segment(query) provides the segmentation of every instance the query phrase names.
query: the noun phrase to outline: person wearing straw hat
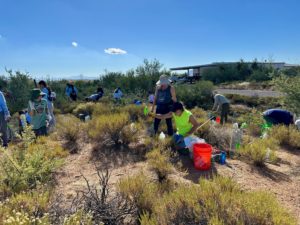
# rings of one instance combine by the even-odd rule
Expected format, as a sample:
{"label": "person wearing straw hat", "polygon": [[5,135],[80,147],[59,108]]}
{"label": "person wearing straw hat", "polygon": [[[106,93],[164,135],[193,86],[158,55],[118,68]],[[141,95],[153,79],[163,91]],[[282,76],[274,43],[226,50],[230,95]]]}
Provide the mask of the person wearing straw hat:
{"label": "person wearing straw hat", "polygon": [[48,109],[48,105],[47,100],[43,99],[44,93],[38,89],[36,88],[31,91],[31,98],[28,105],[28,111],[31,117],[31,124],[36,137],[40,136],[44,136],[47,135],[47,128],[48,124],[51,119],[49,115]]}
{"label": "person wearing straw hat", "polygon": [[[169,79],[167,75],[161,75],[159,80],[156,84],[156,88],[154,100],[151,111],[153,114],[155,106],[156,106],[156,114],[165,115],[170,113],[172,108],[173,103],[177,101],[175,89],[172,85],[171,87],[171,82]],[[166,120],[168,131],[168,135],[172,137],[173,133],[172,118],[166,118]],[[161,119],[155,117],[154,122],[154,127],[155,135],[158,131],[158,130]]]}

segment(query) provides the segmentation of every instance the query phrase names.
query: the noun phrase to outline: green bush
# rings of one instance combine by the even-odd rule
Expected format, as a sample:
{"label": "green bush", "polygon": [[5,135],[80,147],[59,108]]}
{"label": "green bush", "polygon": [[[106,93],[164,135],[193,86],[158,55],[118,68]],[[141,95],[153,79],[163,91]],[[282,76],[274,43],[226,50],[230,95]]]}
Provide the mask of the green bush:
{"label": "green bush", "polygon": [[79,210],[73,214],[69,216],[64,219],[63,225],[73,225],[77,224],[88,225],[93,225],[93,218],[91,214],[87,213],[86,214],[83,210]]}
{"label": "green bush", "polygon": [[278,141],[280,145],[287,147],[299,149],[300,147],[300,133],[295,127],[291,126],[288,127],[283,125],[280,125],[272,127],[268,135]]}
{"label": "green bush", "polygon": [[34,84],[32,79],[30,78],[28,74],[22,73],[17,71],[15,74],[11,71],[8,71],[9,75],[9,79],[8,86],[9,92],[8,105],[11,112],[14,113],[19,111],[25,108],[27,108],[28,104],[28,102],[30,99],[30,90],[34,88]]}
{"label": "green bush", "polygon": [[200,81],[195,84],[191,85],[190,84],[186,84],[178,86],[175,87],[178,101],[182,101],[186,106],[188,108],[192,108],[196,106],[206,109],[210,108],[211,107],[213,103],[212,94],[213,89],[213,85],[211,82],[207,81]]}
{"label": "green bush", "polygon": [[[45,145],[41,144],[36,145],[32,141],[30,135],[26,135],[26,131],[23,135],[23,141],[20,145],[15,147],[12,151],[7,151],[1,148],[1,153],[3,154],[1,163],[0,168],[0,177],[2,185],[0,187],[1,188],[0,193],[2,195],[9,195],[14,193],[18,193],[26,190],[36,188],[38,184],[46,183],[51,180],[52,174],[58,167],[62,165],[63,160],[54,155],[47,153],[51,150],[50,146]],[[33,149],[32,145],[35,145],[34,148]]]}
{"label": "green bush", "polygon": [[281,76],[275,79],[274,78],[274,83],[279,91],[280,91],[286,95],[283,96],[284,104],[285,106],[293,112],[298,113],[300,113],[300,77],[291,77]]}
{"label": "green bush", "polygon": [[158,148],[156,148],[149,152],[146,156],[148,163],[150,167],[156,174],[160,182],[164,181],[167,177],[168,175],[172,173],[173,169],[173,167],[171,163],[170,162],[170,154],[169,152],[165,150],[161,150]]}
{"label": "green bush", "polygon": [[277,157],[275,151],[278,147],[278,143],[275,139],[269,138],[265,138],[267,139],[255,139],[253,142],[243,146],[241,148],[238,152],[244,157],[248,160],[252,161],[256,166],[264,166],[265,162],[269,162],[273,163],[277,161]]}
{"label": "green bush", "polygon": [[281,225],[296,224],[296,220],[281,207],[279,203],[275,200],[275,196],[269,194],[265,192],[245,192],[241,190],[239,186],[228,178],[216,177],[211,180],[202,179],[199,184],[185,185],[182,184],[173,191],[164,193],[160,198],[153,200],[156,202],[153,209],[144,212],[140,219],[140,224],[155,224],[159,225],[168,224],[221,224],[225,225],[252,224],[258,224],[265,225],[272,224]]}
{"label": "green bush", "polygon": [[103,115],[96,117],[95,117],[90,121],[89,126],[89,135],[92,139],[94,141],[97,143],[105,143],[109,144],[112,143],[115,145],[125,144],[127,145],[128,144],[128,140],[123,140],[122,137],[129,137],[126,135],[122,136],[122,132],[125,127],[129,124],[129,115],[126,113],[119,113],[115,114]]}
{"label": "green bush", "polygon": [[83,124],[79,119],[71,115],[62,115],[58,117],[57,118],[57,132],[58,138],[64,142],[63,144],[65,148],[69,150],[70,153],[77,153],[79,150],[79,145],[78,140],[79,142],[81,135],[82,137]]}
{"label": "green bush", "polygon": [[0,206],[0,221],[3,221],[13,214],[14,211],[19,213],[26,214],[31,217],[35,217],[36,216],[41,217],[45,215],[48,209],[48,205],[49,197],[50,197],[49,192],[42,192],[39,190],[33,190],[35,191],[23,192],[21,193],[13,196],[5,201],[5,203]]}

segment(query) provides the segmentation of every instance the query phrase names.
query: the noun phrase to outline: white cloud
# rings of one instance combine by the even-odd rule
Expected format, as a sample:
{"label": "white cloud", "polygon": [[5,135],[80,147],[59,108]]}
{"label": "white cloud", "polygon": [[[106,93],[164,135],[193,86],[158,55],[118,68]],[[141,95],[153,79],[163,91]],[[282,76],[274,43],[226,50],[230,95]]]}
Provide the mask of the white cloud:
{"label": "white cloud", "polygon": [[110,54],[118,55],[127,54],[127,52],[126,51],[119,48],[108,48],[104,50],[105,53]]}
{"label": "white cloud", "polygon": [[76,42],[72,42],[72,46],[76,48],[78,45],[78,43]]}

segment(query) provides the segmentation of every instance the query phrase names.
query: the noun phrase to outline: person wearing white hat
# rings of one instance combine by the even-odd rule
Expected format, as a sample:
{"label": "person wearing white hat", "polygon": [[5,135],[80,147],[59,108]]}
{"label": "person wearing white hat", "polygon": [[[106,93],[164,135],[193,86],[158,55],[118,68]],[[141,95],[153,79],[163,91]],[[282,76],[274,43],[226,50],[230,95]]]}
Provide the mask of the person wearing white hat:
{"label": "person wearing white hat", "polygon": [[[171,82],[168,77],[167,75],[161,75],[159,80],[156,84],[156,89],[155,94],[154,101],[151,112],[154,112],[154,108],[156,104],[156,114],[160,114],[163,115],[167,114],[171,112],[173,103],[177,101],[175,89],[172,85],[171,87]],[[173,135],[173,131],[172,120],[171,118],[166,119],[166,120],[168,131],[168,135],[171,136]],[[161,120],[157,118],[155,118],[154,123],[154,130],[156,134]]]}

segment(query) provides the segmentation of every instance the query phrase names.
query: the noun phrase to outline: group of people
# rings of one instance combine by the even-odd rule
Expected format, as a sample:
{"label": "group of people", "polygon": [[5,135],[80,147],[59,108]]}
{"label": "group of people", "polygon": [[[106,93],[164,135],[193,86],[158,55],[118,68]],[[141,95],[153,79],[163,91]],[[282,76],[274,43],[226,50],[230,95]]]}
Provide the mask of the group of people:
{"label": "group of people", "polygon": [[[184,138],[193,134],[198,128],[200,124],[197,121],[193,114],[185,108],[182,102],[178,102],[177,99],[175,90],[167,76],[163,75],[156,84],[156,90],[153,96],[149,95],[149,102],[153,101],[152,109],[150,115],[154,117],[154,133],[158,132],[159,125],[162,119],[166,120],[168,135],[173,137],[177,150],[188,153],[185,145]],[[290,125],[295,124],[300,130],[300,119],[296,120],[294,115],[290,111],[279,109],[269,109],[262,114],[263,117],[269,125],[279,125],[277,124]],[[224,124],[227,123],[230,110],[230,101],[224,96],[215,91],[213,94],[214,104],[212,110],[212,114],[219,114],[220,120],[220,124]],[[177,130],[174,134],[172,123],[172,118],[174,119]]]}
{"label": "group of people", "polygon": [[[149,92],[148,102],[152,105],[150,116],[154,117],[154,133],[157,134],[161,120],[166,120],[167,128],[167,134],[173,137],[176,144],[176,148],[181,149],[185,149],[184,138],[191,135],[197,130],[200,125],[191,112],[185,108],[183,102],[178,102],[175,89],[167,75],[162,75],[156,85],[155,93]],[[31,90],[31,94],[27,109],[19,112],[19,120],[20,134],[30,124],[36,136],[47,135],[49,131],[55,127],[56,122],[54,112],[54,107],[53,103],[56,98],[56,94],[48,87],[46,82],[42,80],[38,84],[39,87]],[[277,109],[272,109],[264,112],[263,116],[266,122],[273,124],[282,124],[289,125],[294,123],[294,118],[293,114],[285,110]],[[215,92],[213,93],[214,103],[212,110],[214,113],[219,112],[220,116],[220,123],[223,124],[227,122],[230,109],[230,101],[224,96]],[[11,118],[3,92],[0,91],[0,131],[2,135],[3,145],[5,148],[8,144],[7,131],[7,125]],[[71,80],[67,84],[65,92],[70,101],[77,101],[78,91]],[[94,102],[98,101],[103,97],[104,93],[103,89],[99,87],[96,92],[84,100]],[[113,97],[116,102],[119,102],[123,96],[120,86],[113,93]],[[177,130],[175,133],[173,129],[172,119],[174,119]],[[300,119],[295,122],[300,128]],[[135,103],[140,102],[136,100]]]}

